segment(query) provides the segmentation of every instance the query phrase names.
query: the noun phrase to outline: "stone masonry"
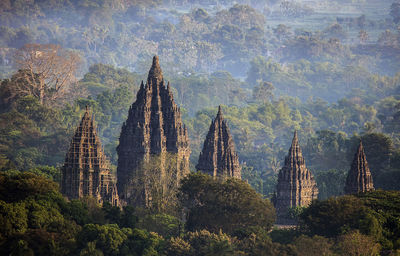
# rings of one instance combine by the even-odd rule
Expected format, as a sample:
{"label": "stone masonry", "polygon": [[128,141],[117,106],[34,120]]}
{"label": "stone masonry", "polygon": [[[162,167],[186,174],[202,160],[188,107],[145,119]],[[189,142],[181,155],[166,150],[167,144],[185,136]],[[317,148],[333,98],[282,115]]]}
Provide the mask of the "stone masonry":
{"label": "stone masonry", "polygon": [[223,117],[220,106],[216,117],[212,122],[205,140],[202,152],[200,154],[198,163],[195,168],[214,177],[233,177],[241,179],[241,168],[239,164],[238,156],[235,150],[235,146],[226,122]]}
{"label": "stone masonry", "polygon": [[101,144],[96,132],[95,122],[87,106],[80,124],[77,128],[71,142],[69,150],[66,155],[64,166],[62,168],[62,178],[61,187],[62,193],[70,199],[80,198],[86,196],[90,196],[96,198],[99,203],[106,201],[115,206],[119,206],[119,200],[116,185],[109,169],[109,163],[102,151]]}
{"label": "stone masonry", "polygon": [[354,158],[346,180],[345,189],[345,194],[354,194],[374,190],[373,180],[368,164],[361,140]]}
{"label": "stone masonry", "polygon": [[287,219],[288,209],[292,207],[300,207],[307,206],[315,199],[317,199],[318,189],[312,173],[306,168],[305,161],[302,155],[297,135],[295,131],[290,149],[287,156],[286,156],[284,165],[279,173],[278,180],[275,202],[274,201],[277,214],[277,222],[281,224],[286,224]]}
{"label": "stone masonry", "polygon": [[117,171],[118,181],[117,186],[121,200],[128,204],[141,207],[147,207],[151,198],[148,188],[151,184],[139,181],[144,176],[150,175],[147,170],[143,170],[143,166],[150,162],[156,155],[159,162],[159,167],[157,171],[161,180],[165,171],[164,164],[173,155],[176,166],[174,176],[176,183],[189,172],[189,157],[191,152],[186,128],[182,125],[180,110],[174,102],[172,91],[169,84],[165,86],[162,71],[159,64],[159,58],[155,56],[150,70],[148,76],[146,86],[142,82],[135,101],[131,106],[129,110],[128,117],[122,128],[117,149],[118,157],[118,167]]}

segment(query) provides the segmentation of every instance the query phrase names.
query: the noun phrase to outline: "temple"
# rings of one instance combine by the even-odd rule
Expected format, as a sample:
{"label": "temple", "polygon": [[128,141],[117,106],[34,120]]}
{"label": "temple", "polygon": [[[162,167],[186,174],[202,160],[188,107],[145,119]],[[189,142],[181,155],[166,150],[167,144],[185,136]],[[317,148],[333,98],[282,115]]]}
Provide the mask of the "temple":
{"label": "temple", "polygon": [[109,163],[102,150],[101,144],[96,132],[95,122],[87,106],[86,110],[79,125],[76,130],[71,142],[69,150],[66,155],[64,166],[62,168],[62,176],[61,187],[62,193],[70,199],[80,198],[86,196],[90,196],[96,198],[99,203],[108,202],[115,206],[119,206],[119,200],[116,185],[109,169]]}
{"label": "temple", "polygon": [[368,164],[361,140],[354,158],[346,180],[345,189],[345,194],[354,194],[374,190],[373,180]]}
{"label": "temple", "polygon": [[291,146],[285,160],[284,167],[279,171],[278,181],[275,199],[274,201],[277,214],[277,222],[280,223],[285,224],[289,219],[287,215],[290,207],[301,207],[310,205],[313,199],[317,199],[318,193],[318,189],[312,173],[306,168],[305,161],[302,155],[296,131],[295,131]]}
{"label": "temple", "polygon": [[219,107],[216,118],[212,121],[201,152],[196,167],[197,170],[215,177],[233,177],[241,179],[241,168],[239,164],[238,156],[235,150],[235,145],[226,122],[223,117],[221,107]]}
{"label": "temple", "polygon": [[[182,123],[180,110],[174,102],[173,95],[169,83],[165,87],[162,71],[159,64],[159,58],[155,56],[150,70],[148,76],[146,86],[142,82],[135,101],[130,107],[127,120],[122,126],[122,128],[117,149],[118,157],[118,166],[117,173],[118,181],[117,185],[119,193],[121,199],[128,204],[141,207],[147,207],[152,200],[149,187],[153,185],[142,179],[156,175],[161,179],[166,176],[166,161],[175,166],[173,175],[170,178],[174,179],[175,183],[179,183],[180,179],[189,173],[189,159],[191,151],[189,145],[187,130]],[[146,166],[152,165],[152,170],[147,170]],[[153,166],[158,165],[157,169]]]}

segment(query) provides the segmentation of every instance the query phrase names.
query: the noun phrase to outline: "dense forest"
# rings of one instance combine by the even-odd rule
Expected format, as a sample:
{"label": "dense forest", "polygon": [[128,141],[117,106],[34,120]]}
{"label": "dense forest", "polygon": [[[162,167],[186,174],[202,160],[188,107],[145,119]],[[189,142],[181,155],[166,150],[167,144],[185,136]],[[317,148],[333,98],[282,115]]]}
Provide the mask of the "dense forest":
{"label": "dense forest", "polygon": [[[336,0],[332,1],[304,0],[237,0],[91,0],[79,1],[29,0],[2,0],[0,4],[0,239],[2,254],[29,255],[398,255],[400,248],[400,218],[399,213],[400,163],[400,2],[371,0]],[[221,104],[238,152],[244,183],[236,180],[216,181],[200,174],[190,174],[182,183],[177,195],[175,208],[167,212],[97,205],[91,198],[67,201],[59,192],[60,172],[73,133],[86,106],[92,108],[105,152],[115,174],[118,157],[116,151],[122,126],[142,81],[146,77],[153,55],[158,55],[165,79],[170,82],[175,101],[180,107],[184,124],[188,129],[191,151],[190,162],[193,173],[209,126]],[[276,188],[277,177],[296,129],[307,166],[313,173],[319,189],[319,199],[306,209],[293,209],[292,216],[299,223],[297,229],[283,230],[271,229],[275,220],[275,211],[270,201]],[[360,139],[362,140],[377,192],[343,197],[345,179]],[[247,196],[240,199],[210,196],[225,191],[236,191]],[[202,201],[205,208],[196,209],[190,204],[189,199]],[[179,213],[183,207],[193,212],[186,221]]]}

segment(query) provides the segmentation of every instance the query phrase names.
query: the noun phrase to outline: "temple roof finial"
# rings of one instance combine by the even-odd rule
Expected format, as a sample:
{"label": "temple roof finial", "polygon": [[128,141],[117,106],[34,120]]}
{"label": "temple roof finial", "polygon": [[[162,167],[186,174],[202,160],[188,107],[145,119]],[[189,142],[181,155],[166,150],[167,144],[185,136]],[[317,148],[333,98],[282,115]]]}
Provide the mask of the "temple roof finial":
{"label": "temple roof finial", "polygon": [[148,80],[150,80],[152,78],[157,78],[158,82],[159,81],[163,80],[163,76],[161,68],[159,63],[159,59],[158,56],[154,56],[153,59],[152,65],[148,75]]}
{"label": "temple roof finial", "polygon": [[296,131],[295,129],[294,134],[292,142],[292,145],[296,145],[299,144],[297,130]]}
{"label": "temple roof finial", "polygon": [[216,119],[218,118],[222,118],[223,117],[222,113],[222,109],[220,104],[218,107],[218,111]]}

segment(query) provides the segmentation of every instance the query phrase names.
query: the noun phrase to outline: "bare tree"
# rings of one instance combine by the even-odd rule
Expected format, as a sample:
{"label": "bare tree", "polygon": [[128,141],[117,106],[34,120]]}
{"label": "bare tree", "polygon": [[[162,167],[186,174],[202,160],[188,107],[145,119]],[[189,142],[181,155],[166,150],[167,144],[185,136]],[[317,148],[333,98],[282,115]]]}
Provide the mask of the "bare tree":
{"label": "bare tree", "polygon": [[273,175],[277,175],[279,172],[281,165],[280,161],[275,156],[271,158],[269,162],[270,170],[271,171],[266,171]]}
{"label": "bare tree", "polygon": [[38,98],[41,104],[54,104],[56,100],[62,99],[68,93],[72,86],[76,81],[75,73],[80,63],[80,58],[78,54],[62,49],[59,45],[49,44],[28,44],[16,51],[15,58],[15,62],[20,71],[25,81],[24,86],[18,86],[14,89],[21,94],[32,95]]}
{"label": "bare tree", "polygon": [[179,180],[178,167],[179,161],[177,161],[177,154],[164,152],[157,155],[150,155],[149,159],[145,159],[137,170],[135,176],[130,181],[135,190],[130,199],[133,202],[140,202],[144,203],[147,209],[154,213],[166,212],[171,214],[175,213],[177,200],[177,191],[179,184]]}

